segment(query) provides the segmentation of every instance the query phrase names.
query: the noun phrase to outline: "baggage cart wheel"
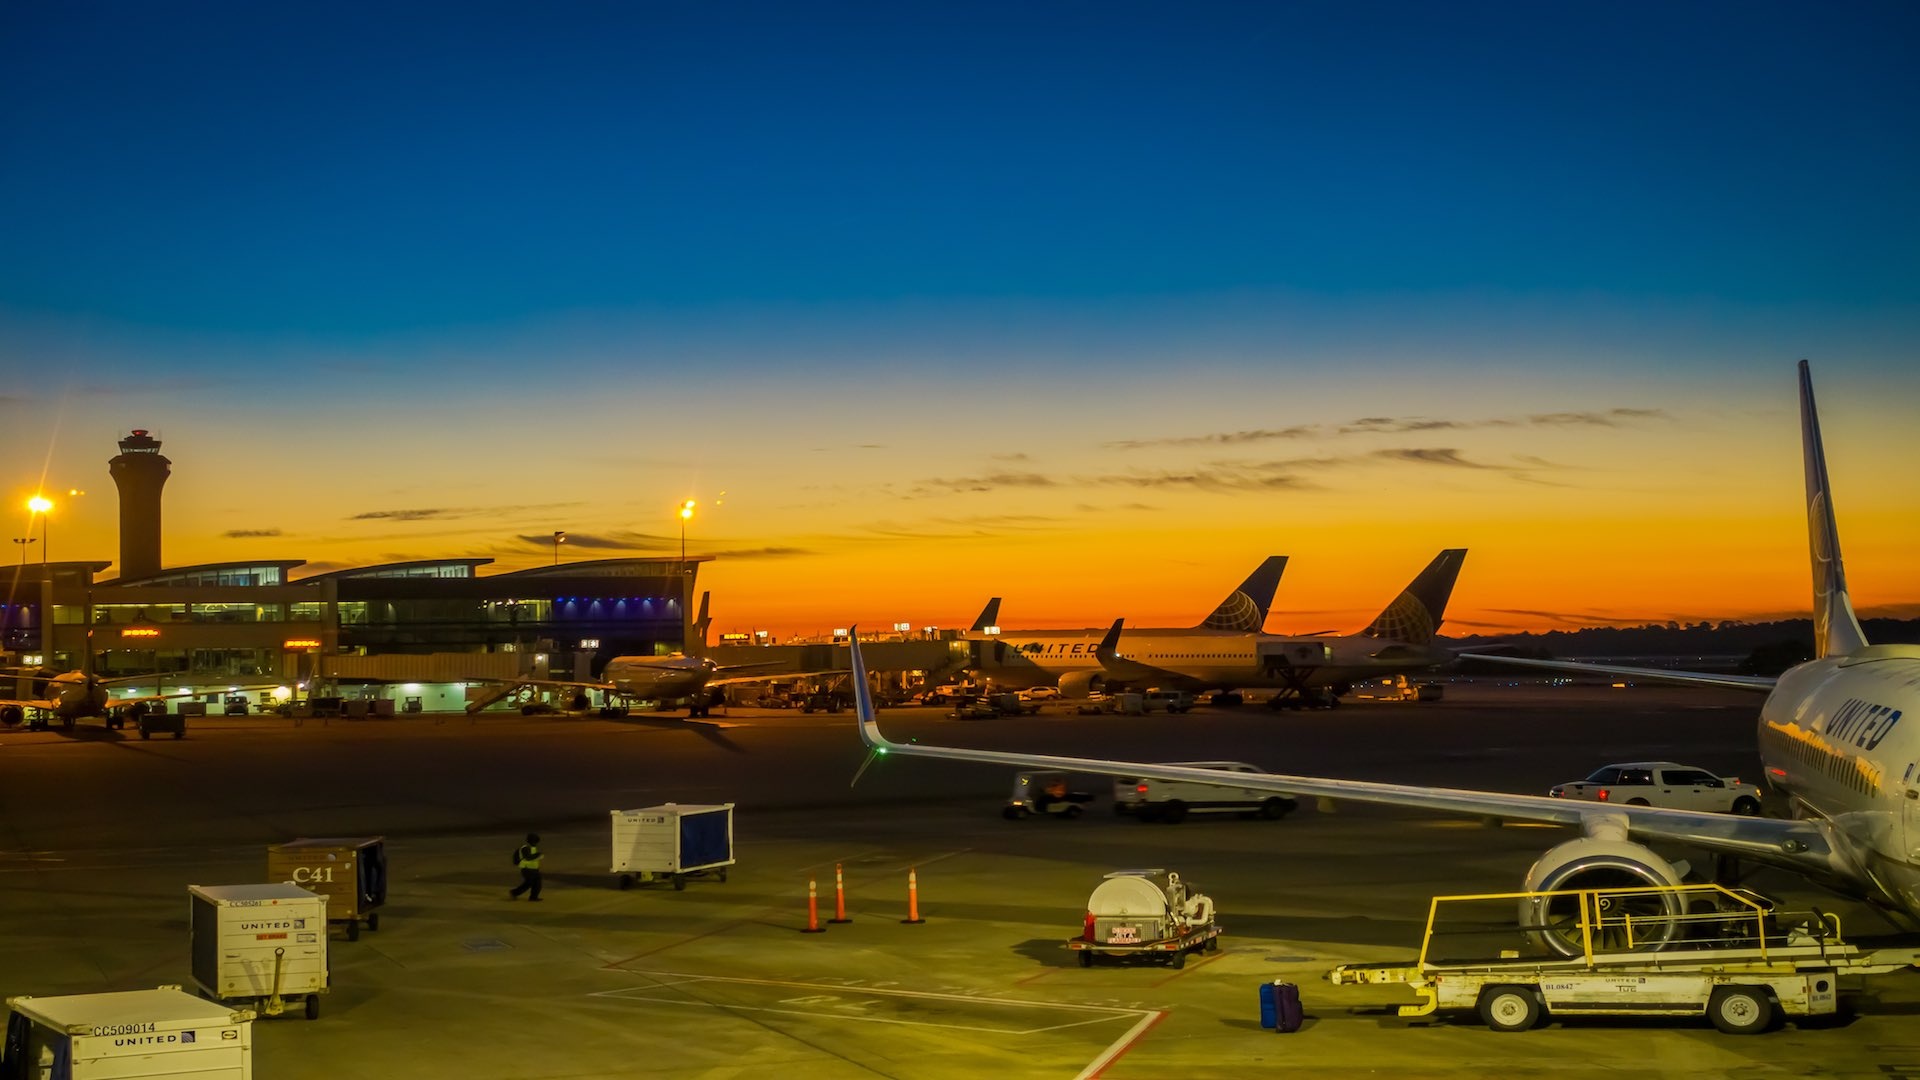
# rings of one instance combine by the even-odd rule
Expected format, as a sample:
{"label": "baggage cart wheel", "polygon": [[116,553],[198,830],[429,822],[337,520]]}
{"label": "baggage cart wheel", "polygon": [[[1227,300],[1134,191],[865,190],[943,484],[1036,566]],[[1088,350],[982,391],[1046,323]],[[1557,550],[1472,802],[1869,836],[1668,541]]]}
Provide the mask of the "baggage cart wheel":
{"label": "baggage cart wheel", "polygon": [[[348,920],[346,929],[347,933],[347,940],[351,942],[359,940],[360,926],[358,920]],[[310,996],[309,1001],[314,1000]]]}
{"label": "baggage cart wheel", "polygon": [[377,912],[368,914],[366,921],[366,929],[370,932],[378,932],[380,917]]}
{"label": "baggage cart wheel", "polygon": [[618,878],[618,889],[625,890],[631,889],[635,882],[633,874],[621,874]]}
{"label": "baggage cart wheel", "polygon": [[309,994],[305,1001],[305,1018],[310,1021],[318,1019],[320,1013],[320,1000],[318,994]]}
{"label": "baggage cart wheel", "polygon": [[1093,965],[1094,959],[1094,953],[1090,950],[1079,950],[1077,954],[1080,966],[1084,968],[1089,968]]}
{"label": "baggage cart wheel", "polygon": [[1076,804],[1067,807],[1064,812],[1064,816],[1071,820],[1080,817],[1083,812],[1083,808]]}
{"label": "baggage cart wheel", "polygon": [[1168,966],[1176,970],[1183,969],[1185,965],[1187,955],[1186,950],[1182,949],[1172,953],[1168,960]]}
{"label": "baggage cart wheel", "polygon": [[1541,1008],[1537,997],[1531,987],[1515,985],[1496,985],[1484,989],[1478,1002],[1478,1012],[1485,1025],[1494,1031],[1511,1032],[1524,1031],[1536,1025],[1541,1017]]}
{"label": "baggage cart wheel", "polygon": [[675,891],[684,891],[686,883],[686,875],[677,873],[672,876],[672,881]]}
{"label": "baggage cart wheel", "polygon": [[184,738],[184,728],[174,729],[172,734],[176,740]]}
{"label": "baggage cart wheel", "polygon": [[1026,816],[1024,808],[1019,806],[1010,804],[1003,809],[1002,815],[1005,820],[1012,821],[1017,821]]}
{"label": "baggage cart wheel", "polygon": [[726,882],[728,877],[728,873],[727,869],[723,867],[717,871],[717,880],[722,883]]}
{"label": "baggage cart wheel", "polygon": [[1772,1020],[1772,1006],[1765,990],[1761,987],[1737,985],[1723,985],[1712,991],[1707,1008],[1709,1017],[1716,1028],[1725,1034],[1756,1034],[1765,1030]]}
{"label": "baggage cart wheel", "polygon": [[1219,940],[1218,936],[1214,936],[1207,941],[1204,947],[1205,952],[1213,953],[1219,951]]}
{"label": "baggage cart wheel", "polygon": [[1269,820],[1278,820],[1284,818],[1293,807],[1288,800],[1277,797],[1270,797],[1263,802],[1260,811],[1261,816]]}
{"label": "baggage cart wheel", "polygon": [[143,725],[140,730],[140,737],[144,740],[151,739],[151,731]]}
{"label": "baggage cart wheel", "polygon": [[1182,801],[1173,800],[1168,802],[1159,814],[1159,818],[1169,824],[1177,824],[1182,822],[1187,815],[1187,807]]}

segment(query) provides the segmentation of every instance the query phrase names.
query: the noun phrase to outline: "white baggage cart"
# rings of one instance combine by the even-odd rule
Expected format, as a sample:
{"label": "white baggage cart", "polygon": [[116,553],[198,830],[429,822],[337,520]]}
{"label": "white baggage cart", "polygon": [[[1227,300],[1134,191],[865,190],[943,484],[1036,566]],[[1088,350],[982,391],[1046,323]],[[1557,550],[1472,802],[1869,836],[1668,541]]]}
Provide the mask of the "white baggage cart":
{"label": "white baggage cart", "polygon": [[734,860],[732,820],[734,804],[697,805],[668,803],[657,807],[611,811],[612,873],[618,875],[619,888],[626,889],[635,884],[670,880],[675,890],[683,890],[689,877],[712,876],[723,883]]}
{"label": "white baggage cart", "polygon": [[251,1076],[251,1010],[231,1008],[184,993],[177,984],[146,990],[51,997],[21,996],[7,999],[9,1014],[0,1077],[60,1077],[64,1080],[125,1080],[160,1076],[191,1077],[207,1080],[249,1080]]}
{"label": "white baggage cart", "polygon": [[303,999],[306,1019],[319,1017],[319,995],[328,991],[326,898],[294,885],[285,883],[220,886],[189,886],[192,977],[203,994],[215,1000],[253,1000],[261,1014],[274,1017],[284,1012],[290,999]]}

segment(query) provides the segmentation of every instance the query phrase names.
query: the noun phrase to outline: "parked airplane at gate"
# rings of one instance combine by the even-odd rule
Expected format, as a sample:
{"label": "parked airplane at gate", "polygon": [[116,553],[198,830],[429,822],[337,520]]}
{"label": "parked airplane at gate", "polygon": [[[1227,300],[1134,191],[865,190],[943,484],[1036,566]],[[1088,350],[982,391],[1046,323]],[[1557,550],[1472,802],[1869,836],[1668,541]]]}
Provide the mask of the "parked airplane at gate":
{"label": "parked airplane at gate", "polygon": [[1237,702],[1240,689],[1271,688],[1279,691],[1271,701],[1277,707],[1315,699],[1333,705],[1354,683],[1373,678],[1417,671],[1452,660],[1452,654],[1432,651],[1431,646],[1462,565],[1467,549],[1444,549],[1369,625],[1352,635],[1325,634],[1293,636],[1256,634],[1194,642],[1148,630],[1122,634],[1118,620],[1094,652],[1102,673],[1094,677],[1092,689],[1155,688],[1222,692],[1228,704]]}
{"label": "parked airplane at gate", "polygon": [[[583,696],[586,691],[597,690],[627,701],[688,701],[688,718],[707,717],[721,687],[744,683],[827,674],[833,672],[766,671],[770,668],[785,667],[782,662],[722,666],[700,654],[704,652],[711,620],[709,612],[710,593],[702,593],[698,617],[693,625],[697,652],[661,656],[621,656],[610,659],[597,680],[531,679],[498,680],[494,690],[466,704],[467,713],[476,713],[526,687],[572,691]],[[757,676],[736,674],[748,671],[761,671]]]}
{"label": "parked airplane at gate", "polygon": [[[1675,843],[1792,871],[1838,892],[1869,901],[1906,927],[1920,927],[1920,724],[1903,725],[1905,711],[1920,709],[1920,646],[1867,644],[1847,592],[1810,374],[1804,360],[1799,368],[1805,483],[1810,534],[1817,657],[1770,681],[1610,667],[1638,675],[1767,690],[1758,725],[1758,750],[1771,786],[1787,795],[1796,818],[1780,819],[1573,801],[1537,796],[1274,774],[1236,774],[1236,786],[1284,794],[1350,799],[1482,817],[1570,825],[1582,834],[1548,849],[1529,869],[1524,888],[1529,891],[1675,885],[1685,870],[1647,847],[1651,842]],[[1200,782],[1218,779],[1215,772],[1171,765],[893,743],[879,732],[856,636],[853,657],[860,734],[875,753],[981,762],[1026,770],[1049,769]],[[1549,944],[1571,954],[1581,951],[1575,915],[1556,900],[1527,900],[1519,916]],[[1648,893],[1620,902],[1648,904],[1639,947],[1658,948],[1676,939],[1680,901],[1670,894]]]}
{"label": "parked airplane at gate", "polygon": [[[1094,653],[1103,633],[1099,629],[989,631],[978,621],[974,632],[967,635],[972,652],[968,668],[997,688],[1022,688],[1058,684],[1065,697],[1084,697],[1105,679]],[[1286,556],[1269,556],[1199,624],[1190,628],[1170,628],[1139,631],[1211,648],[1214,643],[1258,632],[1264,624],[1288,560]],[[997,614],[998,597],[988,609]]]}

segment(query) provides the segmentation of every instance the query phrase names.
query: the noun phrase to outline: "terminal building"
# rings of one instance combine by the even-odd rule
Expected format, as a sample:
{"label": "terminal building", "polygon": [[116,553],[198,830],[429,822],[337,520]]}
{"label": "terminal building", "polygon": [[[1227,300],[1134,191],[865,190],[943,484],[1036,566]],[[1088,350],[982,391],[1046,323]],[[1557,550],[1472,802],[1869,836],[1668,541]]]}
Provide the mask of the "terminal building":
{"label": "terminal building", "polygon": [[[120,576],[102,579],[109,561],[25,562],[0,574],[7,586],[0,609],[0,649],[7,665],[62,672],[91,669],[100,677],[125,679],[114,696],[190,693],[215,709],[240,696],[252,707],[321,695],[390,701],[398,711],[460,709],[477,683],[520,678],[591,679],[615,656],[664,655],[686,651],[699,567],[712,557],[598,559],[487,574],[490,558],[419,560],[301,575],[304,559],[254,560],[165,568],[161,553],[161,491],[172,469],[158,439],[138,429],[124,438],[109,466],[120,495]],[[737,647],[715,649],[721,663],[778,661],[775,671],[846,670],[845,646]],[[875,666],[900,670],[945,666],[952,656],[947,642],[926,641],[879,647]],[[17,687],[0,685],[0,696],[35,697],[28,677]]]}

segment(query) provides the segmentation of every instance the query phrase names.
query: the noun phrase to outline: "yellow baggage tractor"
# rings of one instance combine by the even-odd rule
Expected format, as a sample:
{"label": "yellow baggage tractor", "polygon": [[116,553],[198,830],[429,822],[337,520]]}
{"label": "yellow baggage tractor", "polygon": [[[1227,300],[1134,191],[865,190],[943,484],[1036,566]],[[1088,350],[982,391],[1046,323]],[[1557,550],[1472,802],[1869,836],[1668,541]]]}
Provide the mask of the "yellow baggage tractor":
{"label": "yellow baggage tractor", "polygon": [[[1420,955],[1411,965],[1350,964],[1334,968],[1325,977],[1335,985],[1404,985],[1420,1000],[1398,1008],[1400,1016],[1426,1016],[1442,1010],[1474,1011],[1493,1030],[1513,1032],[1532,1028],[1551,1015],[1706,1016],[1722,1033],[1755,1034],[1769,1029],[1778,1018],[1834,1015],[1843,978],[1888,973],[1920,962],[1920,945],[1910,941],[1865,950],[1842,940],[1837,916],[1822,912],[1782,914],[1758,894],[1709,884],[1434,897]],[[1499,948],[1499,944],[1527,943],[1525,949]],[[1522,920],[1513,921],[1517,901]]]}
{"label": "yellow baggage tractor", "polygon": [[327,917],[329,924],[344,924],[348,941],[357,940],[362,922],[368,931],[377,931],[381,920],[378,910],[386,900],[388,879],[383,837],[301,838],[268,847],[267,879],[294,884],[327,898]]}

